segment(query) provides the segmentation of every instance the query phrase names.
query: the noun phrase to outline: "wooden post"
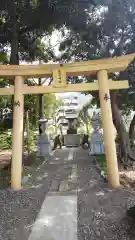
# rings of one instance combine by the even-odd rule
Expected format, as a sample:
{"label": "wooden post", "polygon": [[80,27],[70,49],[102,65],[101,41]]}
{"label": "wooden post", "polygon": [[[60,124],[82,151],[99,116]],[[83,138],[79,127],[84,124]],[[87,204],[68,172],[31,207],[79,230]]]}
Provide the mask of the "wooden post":
{"label": "wooden post", "polygon": [[108,75],[106,70],[100,70],[98,73],[99,94],[100,100],[100,104],[102,116],[103,129],[104,135],[104,141],[106,156],[107,164],[107,168],[108,182],[114,187],[119,187],[120,185],[119,179],[119,175],[116,150],[115,142],[115,138],[113,122],[112,115],[110,98],[109,85]]}
{"label": "wooden post", "polygon": [[20,76],[16,76],[15,79],[15,84],[14,88],[15,90],[14,94],[13,119],[13,124],[12,149],[12,158],[11,177],[11,187],[16,190],[17,190],[21,189],[21,185],[22,169],[22,149],[23,131],[23,117],[24,101],[24,97],[22,92],[23,88],[23,81],[24,81],[23,77]]}

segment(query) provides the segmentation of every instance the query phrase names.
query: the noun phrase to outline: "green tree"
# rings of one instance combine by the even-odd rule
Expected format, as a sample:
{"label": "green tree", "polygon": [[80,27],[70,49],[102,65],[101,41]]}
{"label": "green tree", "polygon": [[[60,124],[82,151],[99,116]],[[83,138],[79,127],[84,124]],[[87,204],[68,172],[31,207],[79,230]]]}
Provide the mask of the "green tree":
{"label": "green tree", "polygon": [[82,108],[79,113],[79,119],[82,121],[86,128],[87,133],[89,136],[89,129],[91,121],[90,119],[89,112],[88,113],[89,108],[93,107],[92,106],[90,101],[89,103],[85,104]]}
{"label": "green tree", "polygon": [[[80,25],[84,25],[86,15],[85,10],[90,4],[94,4],[92,0],[88,2],[90,3],[84,2],[84,3],[77,0],[69,0],[69,2],[59,0],[57,1],[49,0],[45,1],[39,0],[10,0],[2,0],[0,3],[0,56],[5,53],[5,50],[7,47],[11,49],[10,59],[5,58],[4,63],[10,62],[12,64],[19,64],[19,60],[23,60],[30,61],[39,59],[45,62],[53,58],[53,51],[46,46],[46,45],[42,40],[43,37],[51,34],[54,29],[59,28],[64,25],[70,28],[74,28],[77,32],[80,26]],[[25,96],[25,102],[26,100],[25,106],[27,109],[28,101],[30,99],[29,106],[31,110],[30,116],[32,116],[32,121],[36,122],[35,121],[37,114],[35,114],[35,107],[38,101],[34,101],[36,97]],[[44,99],[40,95],[39,100]],[[43,109],[43,106],[40,107]]]}
{"label": "green tree", "polygon": [[42,37],[52,32],[54,28],[60,28],[64,24],[69,27],[74,28],[77,32],[80,27],[80,25],[84,25],[85,19],[86,13],[85,15],[85,10],[89,5],[95,3],[92,0],[88,2],[87,1],[81,2],[77,0],[69,0],[67,5],[67,1],[63,0],[54,1],[46,0],[48,1],[36,0],[29,1],[23,0],[2,0],[0,4],[0,11],[1,15],[0,28],[1,33],[0,36],[0,43],[4,45],[11,45],[11,57],[10,62],[13,64],[19,64],[19,59],[24,58],[33,59],[35,56],[35,50],[41,49],[41,42],[39,47],[39,42]]}
{"label": "green tree", "polygon": [[[134,24],[135,18],[135,2],[132,0],[116,0],[112,1],[102,1],[101,5],[105,4],[105,6],[97,6],[92,8],[88,13],[85,28],[81,29],[80,33],[76,34],[74,31],[70,31],[68,38],[63,42],[61,47],[64,52],[62,59],[68,59],[66,60],[75,59],[76,61],[85,60],[90,60],[107,57],[113,57],[130,53],[135,52],[135,28]],[[119,136],[121,148],[123,153],[123,161],[127,164],[129,160],[135,160],[130,147],[130,143],[129,134],[126,129],[125,125],[122,118],[121,111],[125,106],[129,110],[134,109],[134,102],[133,98],[134,94],[134,61],[126,71],[118,74],[111,74],[110,77],[115,80],[122,79],[129,79],[130,89],[121,91],[116,91],[111,93],[111,98],[113,118],[115,127]],[[93,97],[97,104],[99,104],[99,99],[98,94],[96,91],[95,93],[91,93]],[[89,82],[92,82],[95,76],[84,79]],[[81,80],[73,77],[72,81],[79,81]],[[133,117],[132,126],[132,130],[134,129],[133,127],[135,120]]]}

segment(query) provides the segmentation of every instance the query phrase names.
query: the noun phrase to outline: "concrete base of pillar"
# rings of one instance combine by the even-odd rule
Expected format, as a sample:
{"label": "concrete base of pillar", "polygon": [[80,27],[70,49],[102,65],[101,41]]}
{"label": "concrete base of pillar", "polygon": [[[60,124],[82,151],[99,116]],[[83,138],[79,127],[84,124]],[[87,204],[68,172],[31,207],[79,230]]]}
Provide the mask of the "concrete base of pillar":
{"label": "concrete base of pillar", "polygon": [[47,135],[48,134],[43,134],[45,135],[40,135],[38,136],[37,145],[37,157],[45,157],[43,158],[47,157],[50,157],[52,152],[51,143]]}
{"label": "concrete base of pillar", "polygon": [[104,149],[104,147],[102,143],[96,143],[91,145],[90,154],[93,155],[100,155],[105,154]]}
{"label": "concrete base of pillar", "polygon": [[76,147],[80,146],[80,142],[81,140],[80,135],[76,134],[68,134],[64,136],[64,143],[66,147]]}
{"label": "concrete base of pillar", "polygon": [[104,150],[104,146],[102,137],[98,131],[99,130],[94,130],[91,136],[90,145],[90,154],[93,155],[101,155],[105,153]]}

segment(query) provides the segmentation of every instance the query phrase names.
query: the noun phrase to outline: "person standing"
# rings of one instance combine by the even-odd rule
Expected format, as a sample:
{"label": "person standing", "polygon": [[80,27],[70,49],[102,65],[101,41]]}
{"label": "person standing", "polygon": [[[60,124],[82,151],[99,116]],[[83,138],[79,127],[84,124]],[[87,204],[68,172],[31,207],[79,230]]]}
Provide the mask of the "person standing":
{"label": "person standing", "polygon": [[62,146],[62,139],[60,134],[56,136],[54,140],[54,145],[53,149],[54,151],[57,147],[58,145],[61,150]]}

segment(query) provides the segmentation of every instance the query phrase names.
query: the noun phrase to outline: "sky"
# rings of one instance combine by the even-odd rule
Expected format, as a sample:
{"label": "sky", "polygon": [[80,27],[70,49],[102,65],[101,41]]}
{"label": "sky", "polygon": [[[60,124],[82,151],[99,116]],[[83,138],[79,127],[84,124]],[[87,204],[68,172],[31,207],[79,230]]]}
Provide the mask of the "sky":
{"label": "sky", "polygon": [[78,98],[79,107],[81,108],[87,103],[91,100],[91,95],[86,95],[79,93],[75,92],[69,93],[71,92],[67,93],[62,93],[56,94],[57,98],[60,98],[58,99],[65,97],[63,98],[68,98],[69,96],[69,98],[73,96],[77,96]]}
{"label": "sky", "polygon": [[54,31],[52,35],[51,42],[52,48],[56,49],[55,50],[55,54],[58,55],[60,54],[59,49],[60,42],[65,38],[62,38],[61,33],[58,31]]}

